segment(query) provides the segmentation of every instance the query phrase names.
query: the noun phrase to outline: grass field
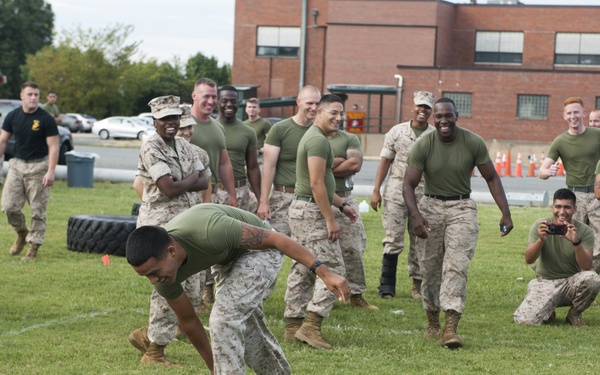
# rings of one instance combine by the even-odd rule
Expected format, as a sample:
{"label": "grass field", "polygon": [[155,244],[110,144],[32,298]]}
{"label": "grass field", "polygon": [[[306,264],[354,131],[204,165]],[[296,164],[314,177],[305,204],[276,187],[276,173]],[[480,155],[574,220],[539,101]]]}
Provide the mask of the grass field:
{"label": "grass field", "polygon": [[[369,237],[365,260],[368,282],[367,299],[381,308],[379,312],[361,311],[339,303],[324,324],[323,331],[326,338],[335,348],[331,351],[318,351],[297,343],[282,342],[282,346],[295,374],[577,374],[597,372],[600,329],[599,306],[594,304],[584,315],[589,328],[576,329],[563,323],[568,308],[557,309],[557,321],[541,327],[523,327],[513,323],[512,314],[524,296],[528,282],[535,274],[524,262],[522,255],[531,223],[536,219],[548,215],[549,209],[515,207],[512,212],[515,229],[507,238],[500,238],[498,231],[499,212],[495,206],[481,205],[479,211],[480,233],[477,250],[470,268],[466,310],[458,330],[466,344],[462,350],[450,351],[422,337],[426,319],[420,302],[410,298],[410,281],[406,275],[406,255],[400,256],[398,294],[394,299],[382,300],[376,295],[380,270],[382,227],[379,213],[362,214]],[[150,288],[148,281],[136,275],[123,258],[112,256],[110,265],[104,267],[100,255],[76,253],[66,249],[67,219],[74,214],[128,214],[137,197],[127,184],[96,183],[93,189],[67,189],[65,181],[59,181],[52,189],[46,241],[36,262],[24,264],[7,253],[16,236],[2,215],[0,223],[0,260],[2,267],[0,286],[0,374],[208,374],[201,359],[189,343],[175,342],[167,348],[167,355],[181,367],[167,369],[139,363],[140,353],[127,342],[128,332],[147,324]],[[274,294],[264,305],[270,328],[281,339],[284,329],[283,298],[290,261],[286,260]],[[200,316],[206,324],[207,316]]]}

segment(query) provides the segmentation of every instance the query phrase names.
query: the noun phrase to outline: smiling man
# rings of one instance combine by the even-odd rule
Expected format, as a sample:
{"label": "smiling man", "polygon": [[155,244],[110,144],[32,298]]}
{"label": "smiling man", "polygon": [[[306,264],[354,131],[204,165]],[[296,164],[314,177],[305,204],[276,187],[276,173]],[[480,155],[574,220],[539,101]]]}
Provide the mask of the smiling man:
{"label": "smiling man", "polygon": [[[422,279],[422,299],[428,322],[424,337],[437,338],[440,330],[439,314],[442,309],[445,313],[445,326],[438,344],[450,348],[461,348],[464,344],[463,339],[457,335],[457,327],[464,310],[468,268],[475,251],[479,232],[476,202],[470,198],[471,188],[471,172],[476,166],[486,181],[490,191],[502,214],[499,224],[501,237],[507,235],[513,228],[509,207],[501,181],[495,170],[488,153],[486,145],[481,137],[456,125],[458,115],[454,102],[448,98],[441,98],[434,103],[433,116],[436,131],[425,135],[413,145],[408,158],[403,187],[404,198],[412,223],[412,230],[417,237],[416,246]],[[424,195],[417,203],[415,190],[425,175]]]}
{"label": "smiling man", "polygon": [[[581,314],[591,305],[600,290],[600,276],[592,270],[592,250],[594,246],[594,234],[590,227],[573,218],[576,211],[576,195],[568,189],[559,189],[553,194],[552,217],[537,220],[530,229],[528,244],[525,251],[525,260],[528,265],[537,262],[535,269],[536,278],[530,281],[525,298],[514,314],[514,321],[520,324],[539,325],[553,319],[555,315],[555,307],[570,306],[566,319],[567,323],[577,327],[587,326]],[[566,231],[556,229],[557,225],[566,226]]]}
{"label": "smiling man", "polygon": [[600,158],[600,129],[592,128],[586,128],[584,121],[586,114],[582,100],[577,97],[570,97],[564,101],[563,118],[568,123],[568,129],[553,140],[548,153],[539,170],[539,178],[546,179],[557,175],[558,167],[556,161],[560,158],[565,167],[567,188],[574,192],[577,198],[577,211],[574,218],[591,226],[594,232],[595,242],[593,251],[594,263],[593,267],[596,272],[600,272],[600,203],[595,199],[594,186],[596,165]]}
{"label": "smiling man", "polygon": [[[348,283],[343,277],[333,273],[305,248],[284,235],[271,230],[270,226],[251,213],[224,205],[200,204],[172,219],[164,228],[149,226],[138,228],[128,238],[126,252],[128,262],[139,275],[148,278],[160,295],[164,297],[175,312],[181,327],[204,360],[208,368],[216,374],[245,374],[247,365],[258,374],[289,374],[291,369],[278,342],[267,327],[262,305],[264,294],[275,280],[279,269],[280,252],[290,257],[315,273],[323,282],[341,301],[346,302],[350,295]],[[189,299],[182,289],[181,282],[191,275],[212,266],[216,282],[216,300],[209,320],[212,344],[212,351],[203,327]]]}
{"label": "smiling man", "polygon": [[[152,99],[148,104],[152,110],[156,132],[141,147],[138,159],[138,177],[143,184],[142,203],[139,210],[137,226],[152,225],[163,225],[176,215],[199,203],[201,198],[198,192],[207,188],[209,179],[204,174],[205,168],[193,146],[182,138],[176,136],[180,126],[180,116],[183,112],[179,105],[179,96],[162,96]],[[165,299],[154,290],[151,296],[149,325],[148,329],[142,328],[133,331],[128,338],[131,344],[143,354],[140,362],[165,365],[173,364],[164,354],[164,349],[173,340],[177,319]],[[195,274],[183,281],[183,286],[196,307],[201,305],[200,284],[205,274]]]}
{"label": "smiling man", "polygon": [[[291,203],[289,211],[289,223],[293,239],[309,249],[312,253],[337,274],[346,274],[339,242],[340,228],[331,206],[337,207],[353,224],[357,219],[357,213],[351,206],[335,194],[335,180],[332,169],[335,155],[327,137],[337,132],[344,118],[344,108],[342,100],[336,95],[326,94],[319,101],[314,125],[308,129],[298,145],[296,168],[295,200]],[[286,324],[285,337],[290,339],[294,338],[318,349],[332,349],[331,345],[324,340],[321,331],[322,321],[331,312],[336,298],[320,280],[316,280],[307,267],[298,262],[293,262],[288,278],[285,299],[285,310]]]}
{"label": "smiling man", "polygon": [[[257,142],[256,134],[252,128],[237,119],[236,115],[239,107],[238,90],[233,86],[226,85],[221,88],[219,94],[219,106],[220,112],[219,121],[224,129],[227,151],[233,168],[235,191],[238,207],[245,210],[249,210],[250,197],[249,190],[249,183],[256,195],[260,197],[260,171],[258,163]],[[222,189],[218,189],[217,194],[222,196],[220,200],[228,200],[224,197],[230,193]]]}
{"label": "smiling man", "polygon": [[[402,189],[407,160],[409,152],[415,142],[426,133],[434,131],[434,127],[428,123],[435,100],[433,93],[425,91],[416,91],[414,97],[413,118],[409,121],[396,125],[385,135],[383,147],[380,154],[381,158],[375,179],[374,187],[370,202],[372,207],[376,212],[382,205],[381,185],[390,173],[383,194],[383,204],[382,223],[387,233],[382,241],[383,249],[382,270],[380,279],[379,294],[381,298],[393,298],[396,293],[396,279],[398,258],[405,248],[404,239],[408,212],[403,198]],[[416,239],[412,232],[409,236],[410,242],[408,256],[408,275],[412,280],[411,297],[417,299],[421,299],[421,274],[415,247]],[[416,191],[417,200],[422,197],[424,180],[422,179]]]}

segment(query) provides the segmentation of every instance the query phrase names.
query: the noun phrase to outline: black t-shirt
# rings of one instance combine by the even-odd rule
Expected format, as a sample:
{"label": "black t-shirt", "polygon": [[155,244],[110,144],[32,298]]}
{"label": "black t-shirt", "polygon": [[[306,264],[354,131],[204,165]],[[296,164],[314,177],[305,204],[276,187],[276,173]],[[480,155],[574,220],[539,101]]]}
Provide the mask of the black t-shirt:
{"label": "black t-shirt", "polygon": [[48,147],[46,141],[47,137],[55,136],[59,134],[55,119],[47,112],[40,108],[32,113],[25,113],[21,107],[15,109],[7,114],[2,129],[13,134],[15,141],[15,157],[25,160],[41,159],[48,155]]}

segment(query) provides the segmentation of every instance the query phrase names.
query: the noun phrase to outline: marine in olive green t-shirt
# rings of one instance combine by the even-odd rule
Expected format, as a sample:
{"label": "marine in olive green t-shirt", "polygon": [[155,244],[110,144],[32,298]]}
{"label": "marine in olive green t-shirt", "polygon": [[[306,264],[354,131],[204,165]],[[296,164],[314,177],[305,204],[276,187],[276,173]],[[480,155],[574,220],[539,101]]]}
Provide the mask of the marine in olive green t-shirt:
{"label": "marine in olive green t-shirt", "polygon": [[423,171],[425,179],[424,193],[429,195],[448,196],[465,195],[471,193],[471,171],[477,166],[487,163],[489,159],[487,148],[482,138],[469,130],[457,127],[457,137],[452,143],[444,143],[440,141],[436,132],[431,132],[423,135],[412,147],[407,162],[409,166]]}
{"label": "marine in olive green t-shirt", "polygon": [[560,157],[566,172],[566,182],[567,186],[576,187],[585,187],[594,185],[595,178],[594,174],[597,161],[600,160],[600,129],[592,128],[587,127],[584,132],[578,135],[569,134],[568,131],[561,134],[555,138],[550,147],[547,157],[556,161]]}
{"label": "marine in olive green t-shirt", "polygon": [[280,151],[276,166],[275,174],[273,184],[277,186],[281,186],[294,187],[296,183],[296,162],[298,146],[302,138],[310,127],[308,126],[302,126],[297,124],[291,117],[275,124],[268,133],[265,143],[274,146],[278,147]]}
{"label": "marine in olive green t-shirt", "polygon": [[325,159],[326,163],[326,168],[324,177],[324,181],[327,192],[329,203],[333,203],[333,199],[335,192],[335,181],[332,170],[334,156],[333,151],[328,139],[323,132],[318,126],[313,125],[309,128],[304,136],[301,140],[298,149],[296,164],[296,176],[295,195],[300,196],[313,197],[312,190],[310,184],[310,178],[308,166],[308,158],[315,156]]}
{"label": "marine in olive green t-shirt", "polygon": [[239,120],[234,121],[236,122],[230,124],[226,123],[220,123],[223,127],[225,135],[227,151],[231,162],[234,174],[234,178],[236,181],[241,180],[246,178],[246,156],[248,149],[252,149],[256,150],[257,141],[256,134],[253,129]]}
{"label": "marine in olive green t-shirt", "polygon": [[219,168],[221,151],[226,148],[226,141],[223,127],[219,122],[211,118],[207,122],[203,122],[194,117],[196,123],[194,126],[194,133],[189,142],[203,149],[208,153],[210,162],[209,166],[211,173],[211,181],[214,186],[220,180],[219,175]]}
{"label": "marine in olive green t-shirt", "polygon": [[266,137],[272,127],[271,123],[263,118],[259,118],[254,121],[250,121],[250,119],[245,120],[244,123],[250,127],[254,130],[257,138],[257,149],[262,149],[264,145]]}
{"label": "marine in olive green t-shirt", "polygon": [[[329,139],[333,151],[334,157],[341,157],[345,159],[347,156],[347,150],[357,150],[362,153],[361,145],[358,137],[354,134],[343,131],[340,130],[331,137]],[[335,177],[335,191],[338,192],[349,191],[353,190],[353,183],[352,181],[353,175],[346,177]]]}
{"label": "marine in olive green t-shirt", "polygon": [[175,284],[164,284],[158,283],[154,284],[156,291],[166,299],[175,299],[183,293],[182,282],[192,275],[217,264],[226,264],[237,258],[247,251],[241,247],[242,235],[242,222],[256,226],[270,228],[268,224],[264,224],[258,217],[246,211],[228,206],[208,203],[193,206],[184,212],[174,217],[164,226],[167,231],[184,249],[187,254],[187,259],[178,270]]}

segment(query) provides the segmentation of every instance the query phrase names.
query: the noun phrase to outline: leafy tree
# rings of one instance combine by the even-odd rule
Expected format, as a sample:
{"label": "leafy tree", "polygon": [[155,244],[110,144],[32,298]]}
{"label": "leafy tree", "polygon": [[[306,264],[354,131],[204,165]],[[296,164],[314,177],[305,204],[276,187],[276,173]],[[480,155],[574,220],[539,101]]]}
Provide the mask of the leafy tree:
{"label": "leafy tree", "polygon": [[214,56],[209,58],[199,52],[189,59],[186,65],[186,76],[191,83],[192,88],[194,82],[203,77],[208,77],[214,80],[219,86],[231,83],[231,67],[228,63],[220,67],[217,60]]}
{"label": "leafy tree", "polygon": [[42,0],[0,0],[0,70],[8,79],[8,83],[0,86],[0,97],[7,98],[18,98],[21,84],[24,80],[20,70],[26,61],[26,54],[34,54],[45,46],[51,45],[54,25],[54,15],[50,5]]}

